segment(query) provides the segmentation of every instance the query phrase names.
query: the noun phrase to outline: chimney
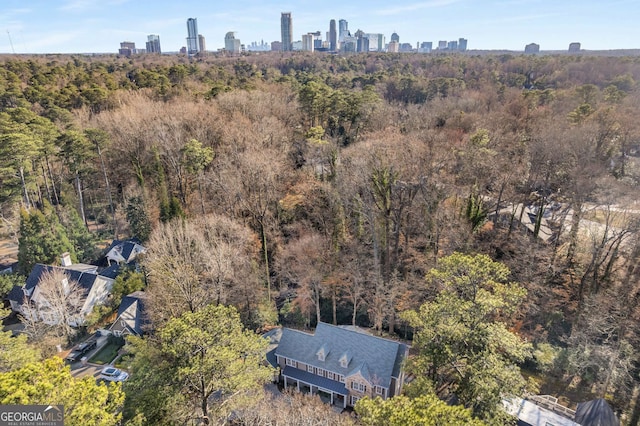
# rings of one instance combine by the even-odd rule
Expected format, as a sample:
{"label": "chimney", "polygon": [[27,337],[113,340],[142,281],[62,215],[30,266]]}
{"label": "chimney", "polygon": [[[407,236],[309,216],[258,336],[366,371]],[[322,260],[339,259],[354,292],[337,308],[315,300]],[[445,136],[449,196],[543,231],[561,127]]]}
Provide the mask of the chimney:
{"label": "chimney", "polygon": [[71,258],[69,252],[66,252],[61,255],[61,266],[66,267],[71,266],[72,264]]}

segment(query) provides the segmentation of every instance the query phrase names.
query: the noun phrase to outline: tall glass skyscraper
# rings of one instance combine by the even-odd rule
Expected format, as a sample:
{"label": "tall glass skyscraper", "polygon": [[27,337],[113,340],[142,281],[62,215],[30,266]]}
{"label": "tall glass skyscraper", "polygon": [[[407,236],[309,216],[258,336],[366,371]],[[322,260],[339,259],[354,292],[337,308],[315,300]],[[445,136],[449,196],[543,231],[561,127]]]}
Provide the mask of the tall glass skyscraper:
{"label": "tall glass skyscraper", "polygon": [[346,20],[342,19],[339,22],[338,34],[339,40],[340,42],[344,42],[345,38],[349,36],[348,23]]}
{"label": "tall glass skyscraper", "polygon": [[290,12],[286,13],[283,12],[281,15],[281,33],[282,51],[292,51],[293,47],[292,28],[292,20]]}
{"label": "tall glass skyscraper", "polygon": [[157,35],[149,35],[147,36],[146,49],[147,53],[161,53],[160,40],[159,36]]}
{"label": "tall glass skyscraper", "polygon": [[337,34],[336,23],[335,19],[331,19],[330,22],[329,37],[330,51],[334,52],[337,51]]}
{"label": "tall glass skyscraper", "polygon": [[189,18],[187,21],[187,28],[188,32],[187,43],[187,53],[190,55],[194,55],[199,52],[198,45],[198,37],[197,18]]}

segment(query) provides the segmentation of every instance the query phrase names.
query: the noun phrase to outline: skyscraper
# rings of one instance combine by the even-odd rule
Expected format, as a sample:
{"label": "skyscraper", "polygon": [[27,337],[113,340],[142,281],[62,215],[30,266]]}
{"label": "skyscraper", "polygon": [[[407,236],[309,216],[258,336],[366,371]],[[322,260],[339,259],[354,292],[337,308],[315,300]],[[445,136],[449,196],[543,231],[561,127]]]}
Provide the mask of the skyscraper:
{"label": "skyscraper", "polygon": [[194,55],[198,53],[198,37],[197,18],[189,18],[187,21],[188,38],[186,39],[187,43],[187,53],[190,55]]}
{"label": "skyscraper", "polygon": [[467,44],[468,40],[464,38],[459,38],[458,43],[458,50],[462,52],[465,52],[467,49]]}
{"label": "skyscraper", "polygon": [[329,42],[329,50],[333,52],[337,50],[337,36],[336,23],[335,19],[331,19],[330,21],[329,38],[328,36]]}
{"label": "skyscraper", "polygon": [[206,44],[204,35],[198,34],[198,40],[199,52],[204,53],[206,52]]}
{"label": "skyscraper", "polygon": [[302,50],[307,51],[313,52],[314,50],[314,46],[313,39],[314,37],[312,33],[307,33],[309,34],[303,34],[302,37]]}
{"label": "skyscraper", "polygon": [[292,18],[290,12],[284,13],[284,11],[281,15],[281,31],[282,51],[292,51],[293,47],[292,42],[293,42],[292,33],[293,33],[292,26]]}
{"label": "skyscraper", "polygon": [[239,54],[240,52],[240,47],[241,43],[239,39],[235,38],[235,32],[228,32],[225,37],[225,50],[230,54]]}
{"label": "skyscraper", "polygon": [[399,36],[396,32],[392,33],[390,40],[393,42],[394,41],[399,43]]}
{"label": "skyscraper", "polygon": [[157,35],[152,35],[154,34],[146,36],[148,40],[146,43],[146,49],[147,53],[161,53],[160,40],[159,36]]}
{"label": "skyscraper", "polygon": [[338,34],[339,40],[340,42],[344,42],[345,38],[349,36],[350,35],[348,29],[348,23],[346,20],[342,19],[340,20],[339,21],[339,30]]}
{"label": "skyscraper", "polygon": [[531,53],[529,54],[535,53],[539,53],[540,49],[540,45],[535,43],[531,43],[525,46],[524,54],[525,53]]}

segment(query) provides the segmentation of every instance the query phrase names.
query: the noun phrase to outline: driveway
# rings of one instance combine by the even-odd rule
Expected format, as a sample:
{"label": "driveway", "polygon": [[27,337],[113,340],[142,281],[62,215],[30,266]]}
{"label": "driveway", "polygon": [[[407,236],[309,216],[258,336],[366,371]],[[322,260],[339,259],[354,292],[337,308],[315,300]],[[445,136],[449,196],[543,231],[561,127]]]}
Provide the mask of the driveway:
{"label": "driveway", "polygon": [[[70,364],[71,372],[74,377],[83,377],[91,375],[97,378],[100,372],[106,365],[95,364],[87,362],[78,361]],[[102,347],[108,343],[108,336],[101,336],[97,338],[96,348],[86,353],[84,356],[86,359],[90,359],[93,355],[97,353]]]}
{"label": "driveway", "polygon": [[104,367],[103,365],[93,364],[88,363],[84,366],[80,361],[75,363],[71,364],[71,372],[74,377],[81,378],[89,376],[92,376],[97,379],[101,371]]}

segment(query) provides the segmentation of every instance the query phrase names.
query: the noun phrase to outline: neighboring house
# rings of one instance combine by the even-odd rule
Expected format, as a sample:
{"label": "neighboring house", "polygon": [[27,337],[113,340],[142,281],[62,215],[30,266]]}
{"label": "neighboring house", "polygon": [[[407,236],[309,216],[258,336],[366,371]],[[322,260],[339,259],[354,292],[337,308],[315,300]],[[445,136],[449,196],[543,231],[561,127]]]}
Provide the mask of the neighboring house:
{"label": "neighboring house", "polygon": [[575,411],[559,404],[557,398],[547,395],[530,395],[526,399],[514,398],[502,401],[506,412],[516,417],[518,426],[619,426],[620,424],[612,409],[604,399],[598,399],[578,404]]}
{"label": "neighboring house", "polygon": [[[39,320],[45,323],[54,325],[59,323],[60,319],[49,308],[49,303],[39,290],[38,285],[44,273],[55,270],[61,270],[68,277],[59,284],[64,287],[68,284],[68,280],[77,282],[81,290],[78,310],[73,317],[69,318],[67,322],[74,327],[82,325],[87,315],[91,313],[94,306],[105,303],[110,294],[114,279],[108,276],[104,276],[98,272],[98,266],[83,264],[72,264],[69,256],[66,252],[62,257],[62,266],[52,266],[40,264],[35,265],[26,281],[24,286],[14,286],[8,296],[12,310],[23,315],[37,315]],[[27,309],[29,305],[32,309]]]}
{"label": "neighboring house", "polygon": [[114,240],[109,247],[105,256],[107,261],[108,265],[119,264],[129,264],[135,261],[136,257],[140,254],[146,253],[146,248],[142,246],[139,240],[135,239],[123,240],[125,241]]}
{"label": "neighboring house", "polygon": [[139,336],[143,334],[145,326],[149,324],[148,316],[145,310],[145,306],[147,299],[146,293],[142,291],[137,291],[128,295],[123,298],[119,308],[117,317],[115,321],[109,329],[110,332],[117,336],[122,336],[128,334]]}
{"label": "neighboring house", "polygon": [[333,405],[345,406],[354,406],[357,400],[365,396],[387,398],[400,394],[404,377],[402,368],[409,350],[404,344],[346,328],[319,322],[314,334],[283,328],[277,348],[267,358],[273,360],[275,354],[275,366],[280,366],[282,379],[285,387],[295,387],[301,391],[319,394]]}

